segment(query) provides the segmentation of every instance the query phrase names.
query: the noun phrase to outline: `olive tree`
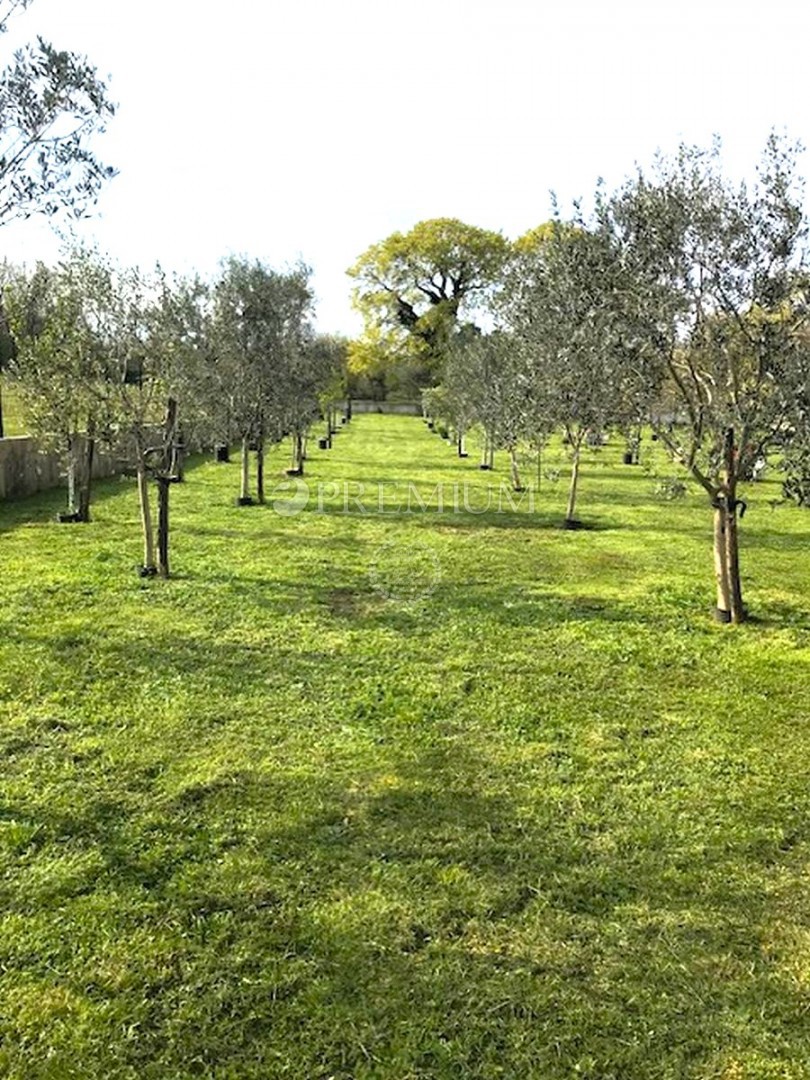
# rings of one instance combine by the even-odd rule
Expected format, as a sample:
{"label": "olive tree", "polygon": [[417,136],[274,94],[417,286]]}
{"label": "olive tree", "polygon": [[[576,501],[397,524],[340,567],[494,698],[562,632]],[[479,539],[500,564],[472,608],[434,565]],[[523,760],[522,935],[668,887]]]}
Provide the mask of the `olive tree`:
{"label": "olive tree", "polygon": [[39,263],[32,272],[5,267],[5,306],[16,347],[9,363],[29,430],[42,444],[59,452],[67,479],[67,511],[60,520],[89,522],[93,463],[97,442],[110,429],[112,404],[111,370],[107,336],[112,302],[112,283],[108,268],[94,252],[77,247],[54,269]]}
{"label": "olive tree", "polygon": [[316,334],[311,341],[310,348],[312,352],[313,370],[316,374],[316,394],[321,415],[326,423],[322,440],[326,448],[331,448],[335,425],[337,406],[340,401],[347,400],[348,378],[347,366],[348,342],[339,336],[324,334]]}
{"label": "olive tree", "polygon": [[210,384],[212,410],[226,410],[228,431],[241,442],[241,472],[239,504],[246,505],[254,501],[250,493],[250,447],[257,447],[261,466],[265,440],[278,441],[294,408],[296,377],[293,372],[302,342],[303,326],[311,301],[307,267],[299,267],[289,272],[274,271],[259,262],[232,257],[225,262],[213,291],[211,335],[214,359]]}
{"label": "olive tree", "polygon": [[805,266],[806,223],[795,148],[773,135],[767,142],[754,185],[732,184],[721,172],[718,144],[708,151],[682,147],[675,160],[660,160],[651,175],[641,172],[601,206],[601,229],[613,246],[621,277],[611,292],[626,373],[646,401],[649,418],[663,444],[706,493],[713,512],[716,615],[719,621],[738,623],[746,618],[740,575],[738,521],[746,507],[739,488],[756,461],[790,432],[807,431],[806,399],[810,377]]}
{"label": "olive tree", "polygon": [[526,246],[514,266],[501,305],[502,318],[511,331],[515,349],[522,361],[517,365],[526,388],[524,409],[534,417],[534,427],[548,431],[552,425],[561,429],[571,457],[571,470],[564,524],[567,529],[580,527],[576,512],[582,450],[589,435],[599,436],[608,425],[618,422],[628,406],[629,392],[618,345],[611,293],[616,286],[616,268],[609,236],[588,226],[579,215],[573,223],[557,219],[544,227],[536,243]]}

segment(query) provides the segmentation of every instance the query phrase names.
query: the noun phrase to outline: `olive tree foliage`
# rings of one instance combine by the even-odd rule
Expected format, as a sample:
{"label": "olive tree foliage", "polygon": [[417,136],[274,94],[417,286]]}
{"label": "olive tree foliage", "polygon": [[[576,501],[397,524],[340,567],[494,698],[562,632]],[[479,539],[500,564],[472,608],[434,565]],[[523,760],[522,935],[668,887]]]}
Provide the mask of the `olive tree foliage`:
{"label": "olive tree foliage", "polygon": [[224,262],[219,279],[214,285],[211,307],[212,361],[207,389],[208,408],[227,441],[236,438],[243,448],[239,503],[247,504],[253,501],[250,491],[249,453],[252,445],[260,453],[257,462],[261,470],[265,440],[276,442],[291,425],[301,422],[301,383],[306,381],[301,374],[307,322],[312,301],[308,268],[302,265],[286,272],[274,271],[258,261],[232,257]]}
{"label": "olive tree foliage", "polygon": [[782,497],[792,500],[800,507],[810,507],[810,375],[802,387],[797,388],[794,418],[781,435],[781,450],[779,466],[784,478],[782,484]]}
{"label": "olive tree foliage", "polygon": [[137,268],[113,268],[114,304],[110,335],[110,357],[115,373],[113,384],[115,391],[115,441],[119,452],[136,474],[143,542],[143,559],[140,569],[142,576],[150,576],[160,572],[168,576],[168,564],[159,566],[151,499],[150,481],[163,467],[167,452],[166,440],[159,430],[169,395],[167,353],[161,334],[161,278],[159,273],[150,276]]}
{"label": "olive tree foliage", "polygon": [[[467,326],[462,328],[451,340],[441,371],[441,383],[424,389],[422,393],[422,407],[426,418],[436,418],[445,422],[453,430],[459,457],[467,457],[466,438],[471,428],[480,422],[486,431],[486,419],[481,412],[480,407],[483,397],[480,382],[473,377],[473,368],[486,380],[489,370],[485,343],[480,340],[481,335],[475,328]],[[484,447],[482,465],[490,464],[490,448]]]}
{"label": "olive tree foliage", "polygon": [[[105,123],[115,113],[104,83],[86,60],[70,52],[60,51],[42,39],[15,52],[0,73],[0,225],[39,212],[52,217],[62,210],[74,217],[81,216],[95,200],[103,184],[115,171],[99,161],[90,147],[93,134],[104,130]],[[0,0],[0,36],[7,30],[11,17],[29,6],[32,0]],[[0,379],[9,356],[0,355]],[[0,397],[0,438],[3,434],[2,401]]]}
{"label": "olive tree foliage", "polygon": [[533,243],[523,245],[510,273],[501,300],[501,318],[510,331],[517,377],[526,389],[514,406],[531,418],[534,429],[547,432],[553,427],[561,428],[571,456],[572,466],[564,524],[571,529],[579,525],[576,513],[581,454],[588,436],[596,437],[636,408],[623,365],[611,293],[617,286],[617,269],[610,237],[584,222],[578,208],[574,222],[557,219],[535,231]]}
{"label": "olive tree foliage", "polygon": [[622,277],[611,293],[627,379],[632,381],[662,442],[705,491],[714,512],[714,549],[718,620],[738,623],[745,619],[738,550],[738,519],[746,509],[738,488],[756,460],[789,436],[806,437],[810,355],[807,344],[806,223],[803,212],[803,186],[797,174],[797,149],[781,138],[769,137],[754,185],[733,184],[720,172],[719,143],[708,150],[683,147],[673,160],[660,160],[651,174],[640,173],[600,207],[600,229],[613,246]]}
{"label": "olive tree foliage", "polygon": [[303,294],[299,299],[303,302],[296,322],[291,322],[286,343],[281,391],[283,398],[282,422],[285,432],[289,433],[292,445],[290,471],[296,475],[304,475],[307,452],[307,442],[310,429],[321,415],[323,396],[335,391],[333,353],[323,342],[317,344],[308,321],[309,300]]}
{"label": "olive tree foliage", "polygon": [[59,452],[68,481],[67,520],[89,521],[93,461],[98,438],[109,438],[114,413],[113,386],[109,344],[109,327],[113,303],[113,283],[109,268],[92,250],[76,248],[54,269],[39,263],[32,272],[6,265],[3,269],[5,308],[16,348],[8,366],[16,386],[29,431],[39,438],[41,445]]}
{"label": "olive tree foliage", "polygon": [[[130,436],[138,479],[144,537],[145,556],[142,573],[169,577],[169,513],[171,484],[184,480],[183,459],[186,438],[198,443],[206,436],[205,416],[199,391],[199,373],[210,358],[210,345],[206,315],[207,288],[198,277],[167,276],[160,267],[146,278],[133,271],[124,277],[124,313],[130,308],[128,331],[133,352],[125,355],[125,370],[121,384],[125,416],[130,418]],[[153,529],[149,490],[152,481],[157,491],[157,526]]]}
{"label": "olive tree foliage", "polygon": [[325,422],[324,435],[327,447],[331,449],[332,439],[336,424],[336,414],[339,403],[347,398],[349,383],[349,374],[347,365],[348,351],[348,343],[346,339],[338,335],[320,333],[313,336],[309,347],[311,351],[315,396],[319,407],[318,414]]}
{"label": "olive tree foliage", "polygon": [[511,335],[502,330],[483,333],[468,325],[453,337],[442,371],[442,382],[435,392],[427,397],[427,402],[452,424],[461,439],[459,446],[463,451],[463,436],[472,425],[480,425],[484,435],[480,468],[491,469],[494,463],[494,454],[497,449],[505,449],[509,455],[512,486],[518,491],[522,488],[517,453],[519,443],[536,435],[531,404],[532,388]]}
{"label": "olive tree foliage", "polygon": [[151,313],[152,347],[160,351],[167,390],[176,401],[178,410],[176,438],[173,450],[173,473],[182,480],[182,456],[185,443],[190,442],[198,446],[212,440],[206,404],[207,379],[213,359],[210,318],[211,287],[198,275],[167,275],[159,266],[156,272],[155,297]]}
{"label": "olive tree foliage", "polygon": [[[406,233],[395,233],[365,251],[348,273],[355,280],[354,301],[366,324],[366,333],[355,348],[354,368],[358,371],[364,351],[374,358],[381,352],[400,365],[409,356],[422,374],[416,378],[431,382],[444,358],[456,326],[468,321],[498,284],[511,248],[502,235],[466,224],[456,219],[442,218],[422,221]],[[366,340],[375,347],[365,349]]]}
{"label": "olive tree foliage", "polygon": [[[80,217],[95,200],[102,186],[115,172],[100,161],[91,148],[92,135],[100,131],[115,112],[105,84],[85,58],[57,48],[39,37],[36,42],[17,50],[0,74],[0,224],[39,212],[51,216],[61,211]],[[0,0],[0,32],[5,31],[14,12],[29,6],[30,0]]]}

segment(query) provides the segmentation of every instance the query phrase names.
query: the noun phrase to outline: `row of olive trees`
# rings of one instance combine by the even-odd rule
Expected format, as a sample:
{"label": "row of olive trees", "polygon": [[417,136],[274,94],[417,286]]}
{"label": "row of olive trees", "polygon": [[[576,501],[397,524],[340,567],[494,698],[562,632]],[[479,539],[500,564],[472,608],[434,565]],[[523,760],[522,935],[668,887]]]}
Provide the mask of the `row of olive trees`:
{"label": "row of olive trees", "polygon": [[[649,423],[660,441],[706,493],[713,512],[717,618],[734,623],[745,620],[739,561],[738,522],[745,509],[739,486],[761,456],[807,442],[810,347],[807,320],[807,229],[794,149],[775,137],[769,139],[753,185],[733,184],[722,174],[718,146],[707,152],[683,147],[676,160],[660,162],[651,176],[640,173],[609,198],[598,192],[592,218],[554,222],[546,240],[516,266],[502,310],[519,352],[537,369],[536,385],[553,418],[570,425],[573,416],[580,424],[568,433],[576,455],[578,433],[584,425]],[[576,390],[569,402],[561,394],[571,381]]]}
{"label": "row of olive trees", "polygon": [[[94,251],[72,250],[58,267],[37,266],[33,271],[4,266],[3,312],[14,342],[9,368],[31,433],[61,454],[68,483],[68,506],[62,520],[89,521],[93,458],[100,444],[119,456],[137,476],[144,547],[143,574],[168,574],[168,523],[170,483],[182,477],[183,446],[240,443],[242,458],[239,503],[250,504],[250,451],[257,453],[257,499],[264,501],[263,473],[265,448],[290,433],[296,452],[296,469],[303,470],[305,436],[329,396],[341,393],[341,343],[314,336],[311,326],[312,295],[306,266],[278,272],[260,263],[230,257],[214,282],[118,267]],[[151,494],[152,483],[157,486],[157,527],[155,531]]]}
{"label": "row of olive trees", "polygon": [[[562,430],[573,459],[565,524],[575,526],[580,453],[588,436],[611,426],[627,432],[649,424],[662,445],[705,491],[713,514],[717,618],[736,623],[745,620],[738,551],[738,522],[746,507],[739,488],[757,460],[772,452],[801,469],[810,455],[810,344],[806,222],[795,148],[775,136],[769,138],[754,184],[733,184],[722,172],[718,145],[707,151],[683,147],[673,160],[660,159],[650,174],[640,171],[612,195],[598,189],[589,216],[577,206],[568,220],[560,216],[515,243],[506,257],[499,245],[499,272],[491,274],[479,259],[478,297],[486,297],[487,318],[477,320],[488,332],[459,318],[459,305],[444,307],[445,348],[431,354],[437,380],[426,403],[462,434],[473,422],[485,429],[487,446],[510,450],[513,484],[520,486],[514,447],[523,439],[539,443],[554,430]],[[391,300],[397,280],[384,281],[376,248],[377,263],[360,263],[369,281],[366,304],[388,305],[391,327],[398,313]],[[455,279],[449,262],[460,260],[458,242],[442,264],[432,263],[430,273],[439,282]],[[429,324],[436,326],[443,301],[434,295]],[[400,333],[420,327],[401,322]],[[403,238],[398,238],[397,257],[402,260]]]}

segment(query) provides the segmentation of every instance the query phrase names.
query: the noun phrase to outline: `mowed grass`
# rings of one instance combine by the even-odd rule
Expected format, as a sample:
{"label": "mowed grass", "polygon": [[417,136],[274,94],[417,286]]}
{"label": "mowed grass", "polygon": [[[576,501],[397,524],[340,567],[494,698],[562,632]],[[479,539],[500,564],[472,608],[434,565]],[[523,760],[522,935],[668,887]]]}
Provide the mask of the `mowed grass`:
{"label": "mowed grass", "polygon": [[[174,579],[140,581],[137,500],[130,480],[101,485],[91,526],[55,525],[61,492],[0,507],[0,755],[0,1075],[18,1080],[189,1080],[505,1078],[637,1080],[807,1078],[810,1074],[810,513],[779,505],[777,481],[752,487],[742,531],[746,598],[757,621],[734,629],[712,623],[711,514],[699,492],[671,504],[653,498],[651,476],[622,464],[618,442],[588,456],[579,510],[592,531],[563,532],[565,482],[542,481],[534,506],[479,512],[507,472],[482,473],[413,418],[360,416],[338,434],[332,451],[309,454],[309,504],[292,517],[266,507],[235,508],[239,466],[197,461],[172,493]],[[409,480],[427,504],[424,512],[394,512]],[[444,483],[445,513],[436,511],[436,484]],[[288,463],[274,450],[271,472]]]}

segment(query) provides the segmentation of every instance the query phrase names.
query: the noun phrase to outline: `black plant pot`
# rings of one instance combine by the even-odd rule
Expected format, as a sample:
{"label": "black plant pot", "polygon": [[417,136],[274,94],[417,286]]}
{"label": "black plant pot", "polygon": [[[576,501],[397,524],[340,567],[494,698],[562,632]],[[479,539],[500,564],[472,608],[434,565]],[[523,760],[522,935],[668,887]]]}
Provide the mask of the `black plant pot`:
{"label": "black plant pot", "polygon": [[465,451],[461,451],[458,456],[461,458],[466,458],[470,455]]}
{"label": "black plant pot", "polygon": [[483,463],[484,464],[480,464],[479,469],[484,471],[488,471],[491,470],[491,466],[489,464]]}
{"label": "black plant pot", "polygon": [[427,426],[429,430],[434,430],[435,425],[433,421],[427,421]]}
{"label": "black plant pot", "polygon": [[239,496],[236,500],[236,506],[249,506],[254,505],[254,499],[250,496]]}
{"label": "black plant pot", "polygon": [[320,450],[325,450],[329,449],[329,442],[327,438],[319,438],[318,442],[318,446]]}
{"label": "black plant pot", "polygon": [[56,519],[58,523],[78,523],[81,519],[79,514],[76,510],[71,512],[65,511],[57,512]]}
{"label": "black plant pot", "polygon": [[632,452],[628,451],[623,454],[623,463],[626,465],[633,465],[633,456]]}
{"label": "black plant pot", "polygon": [[731,622],[731,611],[726,610],[715,607],[713,610],[714,620],[719,623],[728,624]]}
{"label": "black plant pot", "polygon": [[299,467],[297,468],[293,468],[285,470],[286,476],[301,476],[303,473],[303,469]]}
{"label": "black plant pot", "polygon": [[141,578],[149,578],[157,576],[157,568],[153,566],[140,566],[138,569],[138,573]]}
{"label": "black plant pot", "polygon": [[563,523],[563,529],[571,531],[577,531],[584,528],[584,523],[577,519],[565,519]]}
{"label": "black plant pot", "polygon": [[229,447],[225,444],[216,444],[214,448],[215,460],[218,463],[225,463],[229,462]]}

